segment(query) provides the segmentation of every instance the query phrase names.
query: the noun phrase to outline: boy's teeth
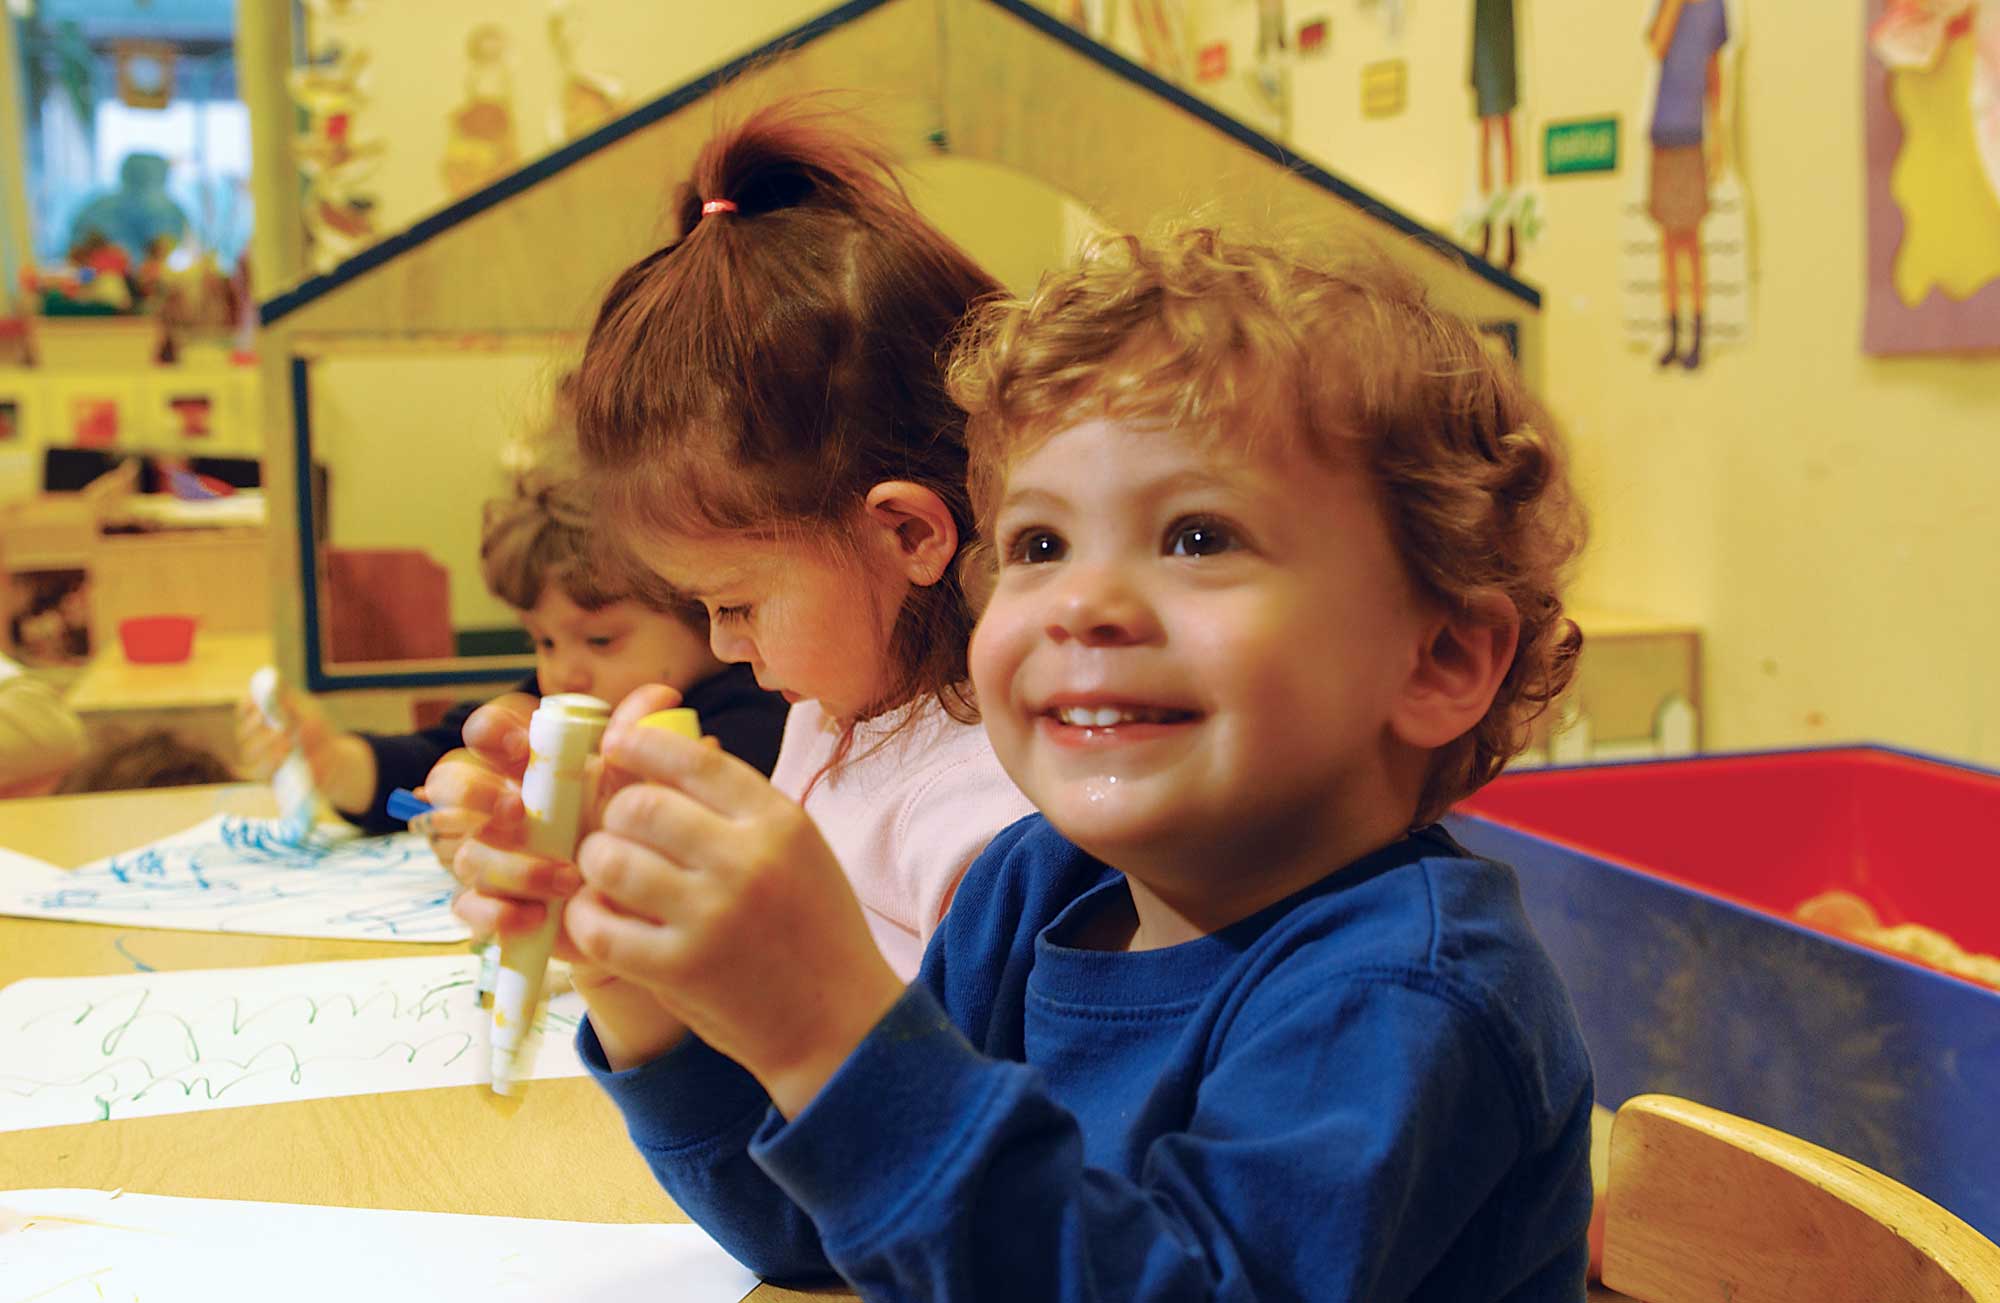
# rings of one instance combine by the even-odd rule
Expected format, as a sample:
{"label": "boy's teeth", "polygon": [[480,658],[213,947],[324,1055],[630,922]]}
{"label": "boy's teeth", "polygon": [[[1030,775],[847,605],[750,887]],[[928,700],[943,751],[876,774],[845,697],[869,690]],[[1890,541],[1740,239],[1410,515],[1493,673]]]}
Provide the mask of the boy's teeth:
{"label": "boy's teeth", "polygon": [[1061,722],[1072,726],[1091,727],[1112,727],[1123,723],[1164,722],[1168,713],[1157,709],[1137,708],[1122,709],[1110,707],[1091,708],[1083,707],[1062,707],[1056,713]]}

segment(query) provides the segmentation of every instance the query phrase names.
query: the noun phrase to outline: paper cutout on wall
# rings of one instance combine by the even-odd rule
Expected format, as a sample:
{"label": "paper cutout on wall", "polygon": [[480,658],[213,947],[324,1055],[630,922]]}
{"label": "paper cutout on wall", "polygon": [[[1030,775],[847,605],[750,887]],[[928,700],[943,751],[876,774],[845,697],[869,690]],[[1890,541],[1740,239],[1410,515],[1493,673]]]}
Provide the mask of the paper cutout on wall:
{"label": "paper cutout on wall", "polygon": [[467,939],[471,933],[448,909],[457,885],[418,834],[358,839],[323,828],[302,846],[281,839],[275,822],[217,815],[191,829],[151,845],[70,871],[39,875],[0,863],[0,914],[180,930],[416,942],[447,942]]}
{"label": "paper cutout on wall", "polygon": [[[485,1083],[488,1077],[487,1015],[475,998],[478,959],[464,954],[421,958],[21,980],[0,990],[0,1131],[329,1097]],[[584,1010],[579,997],[565,993],[547,1005],[533,1077],[550,1078],[582,1075],[571,1041]]]}
{"label": "paper cutout on wall", "polygon": [[1519,43],[1520,30],[1514,0],[1471,0],[1468,72],[1477,137],[1474,188],[1458,217],[1458,235],[1480,256],[1511,272],[1525,248],[1537,239],[1543,226],[1539,196],[1523,180],[1529,169],[1521,167],[1520,152],[1527,145],[1516,127],[1521,101]]}
{"label": "paper cutout on wall", "polygon": [[1870,53],[1864,67],[1864,101],[1867,115],[1868,297],[1864,341],[1869,353],[1884,354],[2000,348],[2000,0],[1870,0],[1867,10]]}
{"label": "paper cutout on wall", "polygon": [[560,72],[558,104],[550,116],[551,144],[560,144],[588,133],[623,112],[627,102],[622,86],[614,79],[583,68],[578,51],[582,36],[582,19],[573,0],[554,0],[550,7],[547,35]]}
{"label": "paper cutout on wall", "polygon": [[364,133],[358,120],[368,103],[369,52],[338,29],[359,7],[339,0],[309,0],[305,8],[305,35],[310,57],[288,75],[288,91],[300,113],[301,127],[293,139],[294,156],[305,186],[300,213],[307,237],[309,262],[315,271],[327,271],[372,242],[377,236],[374,211],[376,204],[375,181],[387,143]]}
{"label": "paper cutout on wall", "polygon": [[1647,91],[1633,130],[1632,193],[1626,205],[1620,269],[1625,333],[1633,348],[1650,354],[1658,367],[1695,371],[1712,353],[1744,343],[1750,331],[1751,240],[1747,203],[1734,150],[1745,7],[1736,0],[1656,0],[1638,52],[1649,72]]}
{"label": "paper cutout on wall", "polygon": [[511,172],[519,161],[512,97],[512,75],[508,63],[508,37],[500,24],[488,22],[474,28],[466,40],[467,71],[464,101],[451,113],[447,123],[447,141],[440,167],[446,193],[454,198],[463,196]]}
{"label": "paper cutout on wall", "polygon": [[682,1303],[736,1303],[758,1285],[757,1279],[695,1225],[623,1225],[170,1197],[93,1190],[49,1189],[0,1192],[0,1303],[264,1303],[278,1296],[291,1303],[432,1303],[440,1299],[477,1298],[483,1303],[611,1303],[637,1298],[671,1298]]}

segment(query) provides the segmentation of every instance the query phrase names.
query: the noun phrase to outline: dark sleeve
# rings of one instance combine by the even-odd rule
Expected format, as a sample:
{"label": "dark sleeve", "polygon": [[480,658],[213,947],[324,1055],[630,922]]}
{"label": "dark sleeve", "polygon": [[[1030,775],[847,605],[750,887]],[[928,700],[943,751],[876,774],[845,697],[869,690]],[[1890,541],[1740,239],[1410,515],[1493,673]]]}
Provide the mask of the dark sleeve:
{"label": "dark sleeve", "polygon": [[[1226,1036],[1205,1076],[1190,1125],[1153,1141],[1133,1175],[1089,1165],[1077,1119],[1055,1100],[1032,1067],[979,1054],[921,985],[913,988],[794,1120],[767,1113],[749,1152],[815,1223],[830,1261],[865,1298],[1120,1300],[1407,1299],[1427,1285],[1472,1217],[1492,1198],[1522,1149],[1522,1117],[1509,1063],[1478,1015],[1444,993],[1390,977],[1338,982],[1316,966],[1308,982],[1282,982]],[[1464,1279],[1465,1292],[1429,1292],[1433,1297],[1480,1298],[1491,1283]]]}
{"label": "dark sleeve", "polygon": [[[422,784],[440,758],[462,745],[462,730],[470,714],[486,702],[482,699],[457,702],[432,728],[396,735],[358,734],[374,755],[377,780],[368,810],[358,814],[341,813],[343,817],[371,836],[400,831],[405,824],[387,815],[386,806],[389,795],[398,788],[414,789]],[[509,690],[540,697],[540,690],[532,674]]]}
{"label": "dark sleeve", "polygon": [[773,771],[781,743],[789,707],[782,697],[759,688],[749,665],[737,664],[691,687],[685,695],[684,704],[698,712],[704,734],[716,737],[722,749],[752,765],[767,776]]}

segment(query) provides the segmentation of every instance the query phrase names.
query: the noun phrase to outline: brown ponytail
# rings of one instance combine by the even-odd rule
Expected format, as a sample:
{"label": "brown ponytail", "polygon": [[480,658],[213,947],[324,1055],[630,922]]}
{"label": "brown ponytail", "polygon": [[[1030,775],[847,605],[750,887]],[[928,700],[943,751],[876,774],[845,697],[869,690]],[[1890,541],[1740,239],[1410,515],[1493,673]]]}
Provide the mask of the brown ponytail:
{"label": "brown ponytail", "polygon": [[[857,135],[839,110],[806,98],[764,108],[709,141],[673,202],[677,239],[622,273],[605,296],[578,373],[574,394],[580,443],[608,509],[632,528],[668,537],[721,533],[841,541],[870,488],[886,480],[908,480],[935,491],[951,511],[963,549],[977,538],[966,480],[964,414],[946,392],[942,368],[956,327],[971,305],[1000,291],[992,277],[916,213],[885,154]],[[912,592],[892,634],[893,691],[878,707],[885,710],[931,692],[958,719],[977,718],[966,695],[966,648],[973,620],[954,566],[938,584]],[[711,200],[735,207],[703,213]]]}

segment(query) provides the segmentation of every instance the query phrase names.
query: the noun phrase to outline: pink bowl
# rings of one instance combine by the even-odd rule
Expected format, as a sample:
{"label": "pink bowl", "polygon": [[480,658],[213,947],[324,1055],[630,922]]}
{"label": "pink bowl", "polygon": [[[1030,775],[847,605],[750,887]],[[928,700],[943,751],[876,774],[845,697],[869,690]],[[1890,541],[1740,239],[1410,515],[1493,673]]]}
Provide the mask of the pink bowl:
{"label": "pink bowl", "polygon": [[196,623],[195,617],[176,615],[157,615],[126,619],[119,623],[119,635],[126,659],[134,663],[176,663],[186,661],[190,655]]}

